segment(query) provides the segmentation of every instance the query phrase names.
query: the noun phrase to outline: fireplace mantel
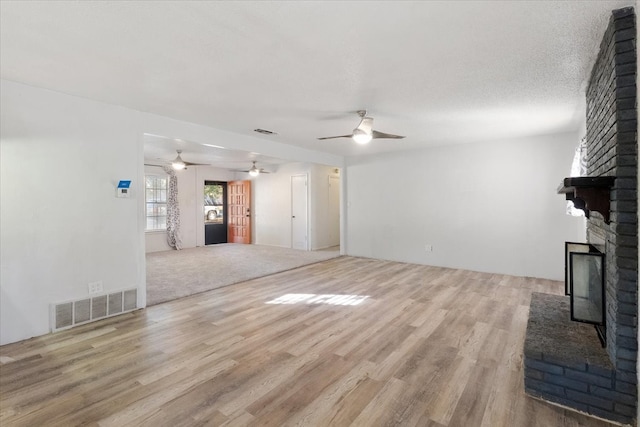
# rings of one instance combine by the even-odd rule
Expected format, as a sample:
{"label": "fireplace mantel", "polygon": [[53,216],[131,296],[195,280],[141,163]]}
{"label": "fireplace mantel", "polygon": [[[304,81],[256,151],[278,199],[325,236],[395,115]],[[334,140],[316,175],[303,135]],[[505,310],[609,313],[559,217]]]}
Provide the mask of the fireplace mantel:
{"label": "fireplace mantel", "polygon": [[587,218],[590,218],[590,211],[596,211],[603,215],[605,223],[609,224],[610,220],[610,190],[614,183],[616,177],[608,176],[601,177],[571,177],[565,178],[563,182],[558,188],[558,194],[566,194],[566,200],[572,201],[575,207],[584,211]]}

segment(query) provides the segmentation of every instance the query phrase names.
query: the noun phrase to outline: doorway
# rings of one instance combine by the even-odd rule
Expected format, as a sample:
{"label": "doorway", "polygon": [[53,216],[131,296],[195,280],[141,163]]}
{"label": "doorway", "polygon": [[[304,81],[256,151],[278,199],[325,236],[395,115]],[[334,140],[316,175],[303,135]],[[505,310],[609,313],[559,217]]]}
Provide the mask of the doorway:
{"label": "doorway", "polygon": [[307,175],[293,175],[291,178],[291,193],[292,197],[291,204],[292,213],[291,214],[292,240],[291,247],[294,249],[308,250],[308,202],[307,179]]}
{"label": "doorway", "polygon": [[205,245],[224,243],[228,243],[227,232],[228,219],[227,208],[227,183],[215,181],[204,181],[204,211],[205,233]]}

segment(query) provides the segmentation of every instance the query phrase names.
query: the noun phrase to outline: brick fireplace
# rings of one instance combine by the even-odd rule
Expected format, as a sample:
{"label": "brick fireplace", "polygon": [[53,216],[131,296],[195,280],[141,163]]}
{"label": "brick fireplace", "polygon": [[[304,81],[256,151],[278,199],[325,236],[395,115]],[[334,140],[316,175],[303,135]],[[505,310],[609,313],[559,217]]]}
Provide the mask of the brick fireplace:
{"label": "brick fireplace", "polygon": [[622,423],[634,424],[637,412],[638,396],[637,374],[638,340],[638,233],[637,187],[638,178],[636,17],[632,7],[613,11],[601,44],[599,55],[592,71],[587,92],[587,177],[615,177],[609,192],[608,213],[601,207],[591,211],[587,223],[587,241],[605,255],[606,347],[602,348],[592,326],[569,321],[568,297],[533,294],[525,348],[525,389],[530,394],[558,404]]}

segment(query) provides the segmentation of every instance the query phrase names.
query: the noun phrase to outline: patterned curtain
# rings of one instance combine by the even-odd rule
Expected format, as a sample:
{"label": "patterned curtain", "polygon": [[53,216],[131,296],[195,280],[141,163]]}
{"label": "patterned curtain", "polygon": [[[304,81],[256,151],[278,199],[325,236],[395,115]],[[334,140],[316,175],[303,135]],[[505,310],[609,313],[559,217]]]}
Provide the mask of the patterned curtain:
{"label": "patterned curtain", "polygon": [[180,214],[178,202],[178,193],[177,178],[175,170],[169,166],[164,166],[163,169],[169,176],[167,194],[167,243],[173,248],[177,250],[182,249],[182,244],[180,236]]}

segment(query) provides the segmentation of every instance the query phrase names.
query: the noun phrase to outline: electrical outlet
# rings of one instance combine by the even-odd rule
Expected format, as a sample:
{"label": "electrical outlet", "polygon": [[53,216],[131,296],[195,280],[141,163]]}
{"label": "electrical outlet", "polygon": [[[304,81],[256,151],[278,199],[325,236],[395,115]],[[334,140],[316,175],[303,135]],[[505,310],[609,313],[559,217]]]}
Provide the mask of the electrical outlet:
{"label": "electrical outlet", "polygon": [[428,252],[432,252],[433,250],[433,246],[429,244],[426,244],[425,247],[425,251]]}
{"label": "electrical outlet", "polygon": [[103,291],[103,285],[102,281],[96,281],[98,282],[93,282],[88,284],[88,293],[91,294],[99,293]]}

